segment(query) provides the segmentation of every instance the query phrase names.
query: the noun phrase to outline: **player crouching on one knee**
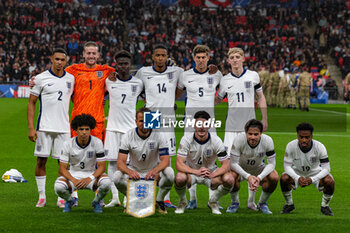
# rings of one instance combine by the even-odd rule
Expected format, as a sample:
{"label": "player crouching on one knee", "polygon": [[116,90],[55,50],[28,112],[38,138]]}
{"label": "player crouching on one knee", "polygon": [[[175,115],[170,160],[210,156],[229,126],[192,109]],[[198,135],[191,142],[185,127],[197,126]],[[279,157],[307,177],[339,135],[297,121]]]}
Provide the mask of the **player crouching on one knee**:
{"label": "player crouching on one knee", "polygon": [[[174,172],[170,166],[170,159],[168,147],[168,143],[161,132],[146,128],[144,128],[143,119],[144,112],[150,112],[151,110],[147,108],[141,108],[136,113],[136,128],[130,130],[122,136],[119,151],[117,165],[118,170],[114,174],[114,182],[118,190],[125,195],[127,190],[127,178],[134,180],[138,180],[141,178],[145,178],[146,180],[153,179],[157,180],[159,186],[159,190],[156,199],[156,205],[160,214],[167,214],[164,202],[164,197],[170,190],[174,181]],[[129,165],[127,165],[127,159],[129,153]]]}
{"label": "player crouching on one knee", "polygon": [[[262,133],[263,129],[263,125],[259,120],[252,119],[247,122],[245,126],[245,132],[238,135],[234,140],[230,154],[231,154],[231,158],[230,162],[233,175],[235,182],[231,197],[233,197],[231,205],[226,211],[230,213],[236,213],[239,207],[239,197],[238,192],[240,188],[240,181],[247,180],[250,189],[256,192],[259,186],[262,186],[262,191],[258,205],[258,209],[267,214],[272,214],[267,205],[267,201],[276,188],[279,177],[275,169],[276,164],[274,146],[272,138]],[[264,163],[265,155],[267,159],[267,164]]]}
{"label": "player crouching on one knee", "polygon": [[[208,207],[211,208],[213,214],[221,214],[218,204],[219,199],[223,196],[229,193],[234,183],[233,177],[230,172],[229,163],[229,159],[222,141],[219,137],[208,132],[209,128],[205,123],[209,120],[210,116],[206,111],[199,111],[194,115],[195,121],[195,132],[191,134],[186,134],[182,138],[178,149],[176,165],[178,172],[175,179],[175,188],[180,200],[175,213],[180,214],[184,213],[187,204],[186,195],[186,187],[189,188],[195,184],[203,184],[215,191],[209,197]],[[216,159],[218,158],[222,166],[219,168],[216,167]]]}
{"label": "player crouching on one knee", "polygon": [[59,169],[62,176],[57,179],[55,183],[55,193],[66,201],[63,212],[70,212],[74,203],[71,194],[75,189],[89,189],[93,191],[98,191],[92,203],[95,213],[102,213],[102,209],[99,203],[106,196],[110,189],[111,181],[105,173],[104,175],[105,169],[104,150],[102,141],[96,137],[90,135],[92,129],[94,129],[96,125],[96,120],[90,115],[86,114],[82,114],[77,116],[72,120],[71,125],[72,129],[76,131],[77,136],[65,141],[60,159],[60,164]]}
{"label": "player crouching on one knee", "polygon": [[289,213],[295,209],[292,198],[292,189],[295,189],[299,186],[306,187],[312,184],[321,192],[323,190],[323,194],[321,208],[321,213],[329,216],[333,216],[333,214],[329,206],[328,206],[333,196],[335,183],[330,171],[330,166],[326,148],[322,143],[316,140],[312,139],[313,127],[310,123],[302,123],[297,126],[297,134],[298,138],[288,143],[286,147],[284,162],[284,167],[285,171],[282,175],[280,181],[282,192],[286,202],[281,212],[283,214]]}

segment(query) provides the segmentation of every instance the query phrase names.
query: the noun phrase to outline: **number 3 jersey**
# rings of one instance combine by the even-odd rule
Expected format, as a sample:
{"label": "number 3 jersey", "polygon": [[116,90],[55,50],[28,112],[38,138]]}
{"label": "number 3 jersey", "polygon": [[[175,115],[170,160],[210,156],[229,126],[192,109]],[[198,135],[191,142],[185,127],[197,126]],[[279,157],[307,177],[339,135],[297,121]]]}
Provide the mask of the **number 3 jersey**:
{"label": "number 3 jersey", "polygon": [[107,130],[111,131],[115,131],[123,133],[126,133],[128,130],[136,127],[135,120],[136,110],[136,106],[138,99],[138,97],[143,90],[143,84],[141,80],[137,78],[130,75],[129,80],[121,80],[118,75],[116,82],[106,79],[106,87],[109,93],[109,99],[110,103],[109,108],[109,113],[108,117]]}
{"label": "number 3 jersey", "polygon": [[242,74],[238,77],[233,74],[232,72],[226,75],[221,79],[218,93],[218,97],[222,99],[227,96],[229,109],[228,109],[225,132],[243,132],[245,123],[249,120],[255,118],[255,110],[254,106],[255,92],[263,91],[260,84],[260,80],[259,76],[257,72],[248,70],[244,70]]}
{"label": "number 3 jersey", "polygon": [[259,143],[254,147],[250,146],[247,140],[246,133],[242,132],[235,138],[233,144],[232,149],[230,153],[231,157],[231,169],[234,162],[239,158],[238,165],[244,170],[241,175],[246,179],[248,179],[250,173],[256,176],[260,174],[260,172],[264,169],[266,165],[264,162],[264,158],[266,157],[268,161],[274,160],[276,156],[275,154],[273,141],[271,137],[267,135],[263,134],[261,135]]}
{"label": "number 3 jersey", "polygon": [[66,133],[70,133],[69,116],[69,104],[70,98],[73,92],[74,86],[74,76],[66,72],[60,77],[56,76],[50,69],[36,76],[34,81],[35,83],[30,93],[31,95],[38,96],[40,101],[40,111],[38,116],[37,125],[37,130],[49,132]]}
{"label": "number 3 jersey", "polygon": [[77,137],[74,137],[64,142],[63,148],[60,157],[60,162],[69,163],[69,172],[94,172],[96,169],[96,162],[104,161],[104,150],[102,141],[99,138],[92,136],[89,137],[89,141],[83,148],[78,142]]}
{"label": "number 3 jersey", "polygon": [[135,128],[130,130],[122,136],[119,152],[125,154],[129,154],[129,165],[133,168],[140,172],[147,172],[149,171],[158,165],[161,156],[169,156],[168,143],[162,135],[162,133],[151,130],[147,138],[142,138],[138,133],[137,128]]}
{"label": "number 3 jersey", "polygon": [[305,153],[301,151],[297,138],[287,144],[286,149],[284,160],[284,163],[291,165],[294,170],[298,175],[306,177],[310,177],[315,175],[319,173],[322,169],[320,165],[323,163],[328,163],[329,161],[326,148],[322,143],[318,141],[313,139],[312,142],[311,147],[309,151]]}
{"label": "number 3 jersey", "polygon": [[214,134],[209,134],[208,139],[202,142],[195,138],[194,133],[193,134],[189,134],[182,137],[177,154],[178,156],[186,158],[186,165],[194,169],[200,169],[201,167],[205,167],[213,171],[217,168],[216,163],[216,157],[220,162],[227,159],[229,159],[222,141],[219,137]]}

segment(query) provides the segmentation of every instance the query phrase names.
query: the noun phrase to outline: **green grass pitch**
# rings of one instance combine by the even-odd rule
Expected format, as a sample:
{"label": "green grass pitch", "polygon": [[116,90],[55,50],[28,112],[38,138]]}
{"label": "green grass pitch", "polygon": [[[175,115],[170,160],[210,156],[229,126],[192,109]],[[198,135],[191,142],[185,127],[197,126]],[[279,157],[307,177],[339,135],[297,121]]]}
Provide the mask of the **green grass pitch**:
{"label": "green grass pitch", "polygon": [[[46,186],[47,204],[46,208],[34,208],[38,197],[34,173],[36,159],[33,155],[34,143],[28,141],[26,115],[27,99],[10,99],[0,98],[0,104],[1,112],[0,117],[1,127],[0,170],[1,176],[7,169],[16,168],[22,173],[29,183],[17,184],[8,184],[0,181],[0,232],[329,232],[349,232],[350,222],[349,182],[350,172],[350,164],[349,153],[350,149],[349,106],[336,105],[312,105],[309,113],[297,110],[275,109],[268,109],[269,121],[269,130],[267,134],[273,138],[277,155],[277,164],[276,169],[280,175],[283,171],[283,157],[286,144],[296,138],[295,126],[302,121],[310,121],[315,127],[314,138],[324,143],[328,151],[331,167],[331,172],[335,179],[336,184],[335,193],[330,205],[335,215],[334,217],[323,216],[320,212],[321,194],[312,186],[296,190],[293,194],[294,201],[296,208],[294,212],[288,215],[278,214],[285,203],[279,186],[271,196],[268,203],[273,215],[267,216],[259,212],[254,212],[247,209],[247,183],[243,182],[240,193],[241,207],[237,214],[227,214],[224,210],[222,216],[213,216],[207,206],[208,196],[207,188],[199,185],[197,192],[199,207],[180,216],[174,214],[174,209],[168,209],[169,214],[165,216],[157,214],[144,219],[138,219],[123,213],[123,207],[104,209],[104,214],[94,214],[91,205],[94,193],[87,190],[79,191],[79,207],[73,209],[71,213],[65,214],[56,205],[57,198],[54,192],[53,186],[57,175],[57,162],[52,159],[48,159],[47,170],[47,182]],[[226,115],[225,103],[216,108],[216,114],[223,119]],[[221,199],[221,205],[226,209],[230,202],[228,195]],[[171,199],[174,204],[178,204],[178,196],[173,188],[171,194]],[[178,143],[182,135],[180,131],[176,135]],[[256,196],[256,202],[260,196],[261,187]],[[111,193],[104,199],[108,204]],[[178,103],[180,112],[183,106],[182,102]],[[223,140],[223,131],[217,133]],[[172,161],[173,166],[175,162],[175,156]]]}

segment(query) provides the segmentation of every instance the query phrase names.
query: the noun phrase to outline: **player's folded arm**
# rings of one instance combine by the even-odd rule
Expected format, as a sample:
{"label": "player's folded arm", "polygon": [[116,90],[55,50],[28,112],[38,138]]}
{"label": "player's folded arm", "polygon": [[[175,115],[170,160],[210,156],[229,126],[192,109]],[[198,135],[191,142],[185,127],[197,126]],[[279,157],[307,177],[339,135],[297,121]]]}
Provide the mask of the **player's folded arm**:
{"label": "player's folded arm", "polygon": [[257,177],[261,180],[265,178],[267,176],[272,172],[275,170],[276,164],[276,160],[275,151],[274,150],[266,152],[267,162],[268,163],[263,170]]}
{"label": "player's folded arm", "polygon": [[128,169],[126,164],[129,151],[130,150],[119,149],[117,164],[117,169],[124,173],[127,173],[127,169]]}
{"label": "player's folded arm", "polygon": [[237,173],[243,177],[244,179],[248,180],[248,179],[250,175],[250,174],[245,171],[239,164],[239,162],[240,156],[235,154],[231,153],[230,164],[231,170],[235,171]]}
{"label": "player's folded arm", "polygon": [[311,178],[313,183],[317,182],[325,177],[330,174],[330,165],[328,157],[327,158],[321,159],[320,158],[321,168],[322,170],[317,174],[311,177],[309,178]]}

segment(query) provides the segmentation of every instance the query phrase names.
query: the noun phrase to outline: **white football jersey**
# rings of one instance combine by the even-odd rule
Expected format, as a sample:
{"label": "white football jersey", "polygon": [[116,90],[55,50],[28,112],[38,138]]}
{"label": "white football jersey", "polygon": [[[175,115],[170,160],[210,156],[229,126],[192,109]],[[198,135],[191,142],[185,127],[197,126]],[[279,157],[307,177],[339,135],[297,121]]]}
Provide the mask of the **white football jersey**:
{"label": "white football jersey", "polygon": [[157,166],[160,160],[160,156],[169,156],[168,145],[167,141],[163,138],[161,134],[151,129],[151,132],[147,138],[141,138],[138,133],[136,128],[130,130],[122,136],[119,152],[125,154],[129,154],[129,165],[135,169],[140,172],[147,172]]}
{"label": "white football jersey", "polygon": [[83,147],[78,143],[77,137],[73,137],[64,143],[62,152],[60,158],[60,162],[69,163],[69,170],[73,172],[92,172],[96,170],[96,162],[103,161],[105,160],[104,155],[104,150],[102,141],[98,138],[91,135],[88,144]]}
{"label": "white football jersey", "polygon": [[292,164],[292,167],[298,175],[306,177],[314,176],[322,170],[321,163],[325,163],[329,162],[329,160],[325,146],[319,141],[313,139],[312,142],[311,148],[307,153],[302,152],[299,146],[298,140],[296,139],[287,144],[286,149],[284,161],[286,163]]}
{"label": "white football jersey", "polygon": [[209,133],[209,136],[207,140],[203,142],[198,141],[195,137],[193,132],[193,134],[189,134],[182,137],[177,154],[178,156],[186,158],[186,165],[194,169],[200,169],[200,167],[204,167],[209,168],[212,172],[217,168],[216,163],[216,157],[220,162],[229,158],[226,152],[225,148],[221,139],[217,136]]}
{"label": "white football jersey", "polygon": [[136,107],[138,97],[143,90],[143,84],[141,80],[137,78],[130,75],[129,79],[124,81],[117,77],[117,80],[114,82],[106,78],[106,87],[109,93],[109,100],[110,100],[107,126],[106,130],[112,131],[116,131],[120,132],[125,133],[129,130],[136,127],[135,121]]}
{"label": "white football jersey", "polygon": [[225,132],[243,132],[245,123],[251,119],[255,118],[255,110],[254,105],[255,93],[263,90],[260,84],[260,80],[259,76],[257,72],[248,70],[244,70],[241,76],[237,77],[231,72],[223,77],[221,80],[218,93],[218,97],[222,99],[227,96],[229,109],[227,114],[226,127]]}
{"label": "white football jersey", "polygon": [[186,107],[186,116],[192,118],[196,112],[200,110],[204,110],[208,112],[213,119],[214,117],[214,105],[215,99],[216,89],[220,82],[222,75],[220,71],[219,71],[214,74],[210,75],[208,69],[203,73],[201,73],[194,68],[184,72],[181,76],[178,83],[178,87],[181,89],[186,90],[187,94]]}
{"label": "white football jersey", "polygon": [[146,102],[146,107],[151,109],[153,111],[159,110],[162,114],[162,119],[170,119],[175,120],[174,109],[175,99],[175,95],[178,81],[180,76],[183,72],[183,69],[175,66],[168,66],[165,71],[161,72],[157,72],[151,65],[147,67],[143,67],[137,71],[135,76],[142,80],[144,85]]}
{"label": "white football jersey", "polygon": [[244,131],[235,137],[230,154],[231,157],[236,156],[234,157],[239,157],[239,164],[243,169],[245,171],[250,174],[258,175],[256,171],[260,171],[267,165],[263,162],[265,157],[271,159],[276,157],[274,149],[274,144],[272,139],[269,135],[262,134],[259,142],[257,146],[253,148],[249,145]]}
{"label": "white football jersey", "polygon": [[40,101],[40,111],[38,117],[36,130],[51,132],[64,133],[70,133],[69,114],[69,101],[74,89],[74,76],[66,72],[60,77],[56,76],[50,69],[36,76],[34,81],[34,85],[30,92],[31,95],[38,96]]}

